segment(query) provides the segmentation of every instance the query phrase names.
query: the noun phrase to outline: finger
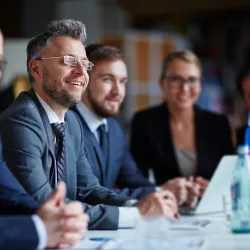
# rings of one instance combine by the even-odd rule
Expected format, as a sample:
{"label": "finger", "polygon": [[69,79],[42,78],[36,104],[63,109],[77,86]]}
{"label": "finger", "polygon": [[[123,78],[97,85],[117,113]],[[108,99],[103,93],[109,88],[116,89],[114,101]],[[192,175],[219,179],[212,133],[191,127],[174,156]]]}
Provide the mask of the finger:
{"label": "finger", "polygon": [[82,236],[83,235],[76,233],[68,232],[64,234],[63,235],[60,241],[60,244],[67,244],[72,245],[77,243],[81,240]]}
{"label": "finger", "polygon": [[57,190],[51,194],[46,203],[50,205],[55,205],[53,206],[61,207],[64,203],[64,201],[66,193],[66,187],[64,183],[62,182],[60,182],[57,187]]}
{"label": "finger", "polygon": [[209,181],[205,179],[202,177],[197,177],[195,181],[196,182],[201,185],[203,186],[207,186],[209,182]]}
{"label": "finger", "polygon": [[179,194],[179,198],[178,205],[182,205],[183,204],[187,201],[188,197],[188,192],[185,190],[184,190]]}
{"label": "finger", "polygon": [[165,200],[164,202],[163,200],[163,206],[166,207],[170,208],[175,214],[178,210],[178,206],[174,203],[169,200]]}
{"label": "finger", "polygon": [[88,222],[86,218],[85,219],[85,215],[84,217],[76,218],[71,218],[67,220],[65,220],[65,230],[68,232],[75,232],[86,231],[88,226]]}
{"label": "finger", "polygon": [[177,201],[175,196],[172,192],[165,190],[167,191],[163,191],[158,193],[160,196],[161,197],[165,199],[167,199],[171,200],[176,203],[177,203]]}
{"label": "finger", "polygon": [[194,181],[194,177],[193,176],[190,176],[185,178],[188,182],[193,182]]}
{"label": "finger", "polygon": [[64,215],[67,216],[77,216],[83,214],[83,205],[79,202],[75,202],[77,201],[73,202],[72,202],[66,205],[65,204],[64,211]]}
{"label": "finger", "polygon": [[187,205],[191,208],[195,208],[196,204],[197,204],[198,198],[197,197],[193,197],[193,198],[188,200]]}

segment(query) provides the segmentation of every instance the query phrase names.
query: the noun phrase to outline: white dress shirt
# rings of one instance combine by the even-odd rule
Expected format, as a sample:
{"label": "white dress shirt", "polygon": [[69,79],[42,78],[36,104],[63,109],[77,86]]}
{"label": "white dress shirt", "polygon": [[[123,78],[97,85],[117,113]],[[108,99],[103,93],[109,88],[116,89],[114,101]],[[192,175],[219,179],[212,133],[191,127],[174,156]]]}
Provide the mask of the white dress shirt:
{"label": "white dress shirt", "polygon": [[46,247],[47,243],[47,232],[44,224],[40,217],[37,215],[32,215],[32,217],[31,218],[35,226],[39,241],[37,248],[38,250],[43,249]]}
{"label": "white dress shirt", "polygon": [[[130,207],[132,206],[138,201],[136,200],[130,200],[126,202],[126,206],[129,206],[127,207],[119,207],[119,213],[118,228],[124,228],[135,227],[136,222],[140,216],[139,210],[135,207]],[[99,138],[97,133],[97,129],[101,124],[105,124],[105,127],[108,132],[107,119],[103,119],[101,120],[96,117],[87,107],[87,106],[80,102],[81,107],[82,107],[81,111],[90,129],[94,134],[99,142]],[[60,122],[64,122],[64,119],[60,120],[56,114],[40,96],[36,93],[37,96],[47,115],[50,122],[51,123]]]}

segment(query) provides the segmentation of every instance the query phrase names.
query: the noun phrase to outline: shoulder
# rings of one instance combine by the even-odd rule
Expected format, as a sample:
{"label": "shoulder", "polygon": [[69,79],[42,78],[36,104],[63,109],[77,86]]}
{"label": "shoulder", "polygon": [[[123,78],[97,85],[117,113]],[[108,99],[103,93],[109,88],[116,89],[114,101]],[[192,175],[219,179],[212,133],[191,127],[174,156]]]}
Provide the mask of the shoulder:
{"label": "shoulder", "polygon": [[110,118],[107,118],[108,127],[110,132],[113,134],[124,134],[124,129],[121,123],[118,118],[112,117],[108,117]]}
{"label": "shoulder", "polygon": [[70,129],[74,129],[75,131],[82,130],[81,122],[79,117],[76,113],[76,112],[70,109],[66,112],[65,119],[69,125]]}
{"label": "shoulder", "polygon": [[157,117],[163,113],[167,111],[166,105],[165,104],[162,104],[155,106],[139,111],[134,114],[133,121],[135,121],[147,119],[154,119],[152,118]]}
{"label": "shoulder", "polygon": [[219,127],[223,128],[228,127],[230,127],[229,121],[226,115],[220,114],[215,112],[209,111],[196,107],[196,117],[199,119],[196,119],[204,124],[207,124],[207,126]]}
{"label": "shoulder", "polygon": [[11,120],[11,124],[15,124],[15,120],[17,122],[23,122],[24,124],[28,123],[29,125],[33,125],[41,122],[41,117],[38,108],[36,104],[27,94],[27,92],[22,92],[12,104],[1,114],[0,119],[0,125],[2,125]]}

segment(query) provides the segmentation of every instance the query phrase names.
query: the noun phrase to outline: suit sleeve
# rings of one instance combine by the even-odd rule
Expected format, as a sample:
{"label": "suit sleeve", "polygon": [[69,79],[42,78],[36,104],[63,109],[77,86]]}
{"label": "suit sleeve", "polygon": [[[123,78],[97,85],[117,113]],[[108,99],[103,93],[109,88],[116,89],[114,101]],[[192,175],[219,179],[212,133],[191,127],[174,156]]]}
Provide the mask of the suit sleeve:
{"label": "suit sleeve", "polygon": [[6,217],[0,216],[0,249],[5,249],[14,250],[18,249],[33,250],[37,248],[39,240],[37,232],[34,224],[30,216],[10,216]]}
{"label": "suit sleeve", "polygon": [[146,125],[146,121],[142,119],[144,117],[140,117],[140,114],[136,114],[132,120],[131,127],[131,144],[130,146],[131,152],[134,158],[138,168],[142,171],[143,175],[148,178],[149,174],[149,169],[151,168],[150,163],[151,159],[150,158],[151,153],[149,148],[148,147],[149,144],[147,138]]}
{"label": "suit sleeve", "polygon": [[[43,167],[42,156],[47,152],[44,152],[45,144],[44,138],[41,137],[44,135],[41,119],[38,115],[32,114],[32,110],[28,108],[26,110],[23,108],[11,116],[5,116],[4,120],[0,121],[3,145],[3,155],[7,165],[26,191],[37,201],[41,203],[47,199],[53,190],[52,189]],[[29,118],[33,115],[32,119]]]}
{"label": "suit sleeve", "polygon": [[80,142],[81,144],[79,148],[80,150],[79,156],[77,164],[77,179],[78,197],[83,200],[89,204],[94,205],[99,204],[103,204],[115,206],[123,206],[129,198],[127,196],[119,195],[111,190],[108,189],[100,185],[97,177],[93,174],[92,169],[87,158],[86,150],[85,149],[83,129],[78,116],[76,116],[79,123],[81,138],[82,138]]}
{"label": "suit sleeve", "polygon": [[7,168],[2,156],[2,147],[1,138],[0,141],[0,214],[31,214],[35,212],[38,208],[39,205],[35,202],[33,198],[29,195],[27,193],[8,168]]}
{"label": "suit sleeve", "polygon": [[123,159],[122,164],[117,181],[117,184],[120,189],[120,190],[115,189],[117,193],[125,194],[134,199],[140,199],[145,197],[150,193],[154,192],[155,190],[155,186],[147,180],[147,179],[137,167],[135,162],[131,154],[128,149],[127,145],[124,142]]}

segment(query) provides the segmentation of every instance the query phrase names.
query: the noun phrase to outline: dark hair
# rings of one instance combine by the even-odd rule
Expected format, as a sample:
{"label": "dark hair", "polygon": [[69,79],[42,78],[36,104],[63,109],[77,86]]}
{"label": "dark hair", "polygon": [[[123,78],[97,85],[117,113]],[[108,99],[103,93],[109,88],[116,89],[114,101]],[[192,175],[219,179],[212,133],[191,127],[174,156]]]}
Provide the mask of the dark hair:
{"label": "dark hair", "polygon": [[160,77],[160,80],[163,80],[165,77],[165,73],[169,65],[175,60],[181,60],[188,63],[191,63],[196,65],[200,71],[201,74],[202,72],[202,65],[199,59],[193,52],[186,50],[180,50],[178,51],[174,51],[169,53],[168,56],[165,57],[162,65],[162,69]]}
{"label": "dark hair", "polygon": [[86,54],[89,60],[95,64],[96,63],[100,61],[105,61],[103,60],[111,61],[120,60],[124,60],[123,55],[119,49],[115,47],[102,44],[91,44],[86,47]]}
{"label": "dark hair", "polygon": [[29,68],[29,65],[30,61],[39,57],[44,49],[50,45],[51,41],[54,37],[61,36],[67,36],[78,39],[84,44],[86,41],[86,30],[85,26],[81,21],[77,21],[72,19],[63,19],[61,20],[54,20],[48,23],[46,27],[45,31],[39,34],[30,40],[27,46],[26,53],[27,51],[27,70],[29,78],[29,81],[32,83],[34,79]]}
{"label": "dark hair", "polygon": [[242,85],[243,82],[247,76],[250,76],[250,65],[249,67],[245,67],[240,70],[236,76],[236,87],[241,96],[243,96],[243,92]]}

